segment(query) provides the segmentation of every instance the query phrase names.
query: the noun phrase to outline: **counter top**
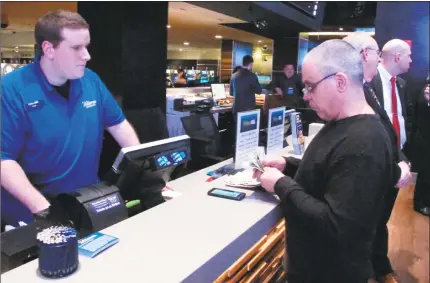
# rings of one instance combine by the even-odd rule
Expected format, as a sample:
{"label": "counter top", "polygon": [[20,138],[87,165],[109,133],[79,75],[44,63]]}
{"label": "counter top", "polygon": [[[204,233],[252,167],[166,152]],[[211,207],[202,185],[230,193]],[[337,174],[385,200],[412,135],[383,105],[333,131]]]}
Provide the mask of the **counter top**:
{"label": "counter top", "polygon": [[[129,282],[138,279],[142,282],[160,283],[195,282],[212,282],[238,258],[263,236],[281,219],[282,215],[276,197],[266,192],[235,188],[234,190],[246,192],[247,196],[243,201],[235,201],[208,196],[206,192],[215,187],[225,188],[225,176],[211,182],[204,182],[208,177],[205,173],[232,162],[230,159],[170,182],[171,187],[184,194],[176,198],[103,230],[101,232],[118,237],[120,242],[93,259],[79,256],[80,266],[77,272],[59,281],[64,282]],[[38,271],[38,260],[34,260],[2,275],[1,282],[6,283],[26,282],[27,283],[52,281],[41,276]],[[291,145],[283,150],[283,156],[291,155]]]}

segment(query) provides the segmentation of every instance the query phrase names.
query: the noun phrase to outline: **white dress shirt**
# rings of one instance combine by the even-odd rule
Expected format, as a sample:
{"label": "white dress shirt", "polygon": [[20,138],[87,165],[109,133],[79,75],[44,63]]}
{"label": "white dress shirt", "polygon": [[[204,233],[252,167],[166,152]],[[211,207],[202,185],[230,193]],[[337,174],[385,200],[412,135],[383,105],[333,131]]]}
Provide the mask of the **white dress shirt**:
{"label": "white dress shirt", "polygon": [[[391,92],[392,88],[390,79],[391,80],[392,76],[388,72],[383,66],[382,64],[378,64],[378,71],[380,75],[383,89],[384,108],[392,124],[393,111],[392,113],[392,97]],[[405,120],[402,113],[402,106],[398,91],[397,82],[395,92],[396,90],[397,103],[397,107],[398,117],[400,128],[400,147],[402,148],[406,141],[406,137]]]}

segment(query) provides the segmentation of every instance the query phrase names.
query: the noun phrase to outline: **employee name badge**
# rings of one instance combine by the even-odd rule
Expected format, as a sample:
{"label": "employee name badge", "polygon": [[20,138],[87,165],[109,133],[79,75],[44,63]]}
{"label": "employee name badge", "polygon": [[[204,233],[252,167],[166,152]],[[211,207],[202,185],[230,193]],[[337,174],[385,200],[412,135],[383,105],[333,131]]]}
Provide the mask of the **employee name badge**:
{"label": "employee name badge", "polygon": [[34,100],[36,101],[32,101],[25,104],[25,107],[27,111],[32,111],[39,110],[43,108],[45,104],[44,100]]}
{"label": "employee name badge", "polygon": [[305,145],[305,139],[303,133],[303,127],[300,113],[296,112],[291,114],[292,139],[293,143],[294,154],[298,155],[302,155],[304,153]]}
{"label": "employee name badge", "polygon": [[236,137],[235,158],[235,169],[241,169],[245,167],[244,164],[250,163],[252,154],[253,153],[258,151],[259,134],[260,126],[260,110],[254,110],[250,111],[240,112],[237,115]]}
{"label": "employee name badge", "polygon": [[268,126],[267,131],[268,129],[267,140],[267,148],[266,150],[267,154],[274,154],[279,152],[283,148],[284,140],[284,135],[285,113],[285,107],[275,108],[269,109],[269,113]]}
{"label": "employee name badge", "polygon": [[290,96],[294,95],[294,88],[290,87],[288,87],[287,92],[288,95]]}

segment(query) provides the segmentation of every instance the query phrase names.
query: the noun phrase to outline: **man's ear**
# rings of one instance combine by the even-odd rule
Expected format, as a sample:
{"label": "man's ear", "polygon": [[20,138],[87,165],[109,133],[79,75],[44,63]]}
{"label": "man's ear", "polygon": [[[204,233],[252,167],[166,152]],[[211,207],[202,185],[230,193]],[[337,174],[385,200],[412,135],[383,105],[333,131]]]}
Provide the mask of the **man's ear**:
{"label": "man's ear", "polygon": [[347,87],[348,83],[348,80],[346,74],[340,72],[335,75],[336,87],[337,88],[339,92],[343,93],[346,92]]}
{"label": "man's ear", "polygon": [[50,42],[45,40],[44,42],[43,40],[41,47],[43,51],[44,56],[45,56],[50,59],[52,59],[54,57],[55,51],[54,45]]}
{"label": "man's ear", "polygon": [[401,60],[400,59],[401,54],[399,53],[395,53],[394,59],[396,64],[397,63]]}
{"label": "man's ear", "polygon": [[363,48],[362,53],[361,51],[362,58],[363,56],[363,61],[366,62],[367,62],[368,58],[368,55],[367,48]]}

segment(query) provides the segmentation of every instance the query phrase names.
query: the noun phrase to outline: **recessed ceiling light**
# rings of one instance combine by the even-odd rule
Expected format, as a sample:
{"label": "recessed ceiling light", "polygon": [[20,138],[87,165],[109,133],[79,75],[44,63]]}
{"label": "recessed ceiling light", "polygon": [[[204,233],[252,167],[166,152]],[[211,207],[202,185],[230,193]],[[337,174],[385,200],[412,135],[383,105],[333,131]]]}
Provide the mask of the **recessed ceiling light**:
{"label": "recessed ceiling light", "polygon": [[220,35],[216,35],[215,38],[220,39],[223,37]]}
{"label": "recessed ceiling light", "polygon": [[171,25],[168,25],[165,27],[170,28],[171,28]]}
{"label": "recessed ceiling light", "polygon": [[182,43],[185,45],[189,45],[191,43],[187,42]]}
{"label": "recessed ceiling light", "polygon": [[261,43],[262,41],[263,40],[258,40],[258,43]]}
{"label": "recessed ceiling light", "polygon": [[343,28],[341,27],[340,26],[339,31],[343,31]]}

